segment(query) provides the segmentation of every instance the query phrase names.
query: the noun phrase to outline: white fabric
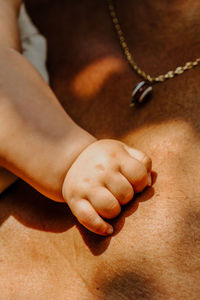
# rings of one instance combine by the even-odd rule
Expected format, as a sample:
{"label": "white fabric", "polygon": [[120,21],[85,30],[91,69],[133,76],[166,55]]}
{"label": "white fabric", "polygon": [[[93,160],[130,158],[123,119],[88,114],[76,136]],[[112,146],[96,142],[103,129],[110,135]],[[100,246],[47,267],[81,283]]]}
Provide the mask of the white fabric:
{"label": "white fabric", "polygon": [[[33,24],[30,19],[26,11],[24,4],[23,4],[20,11],[19,18],[19,28],[22,46],[23,51],[23,55],[34,65],[48,83],[49,79],[48,74],[46,68],[47,48],[46,39],[39,33],[37,28]],[[0,194],[9,186],[17,180],[17,177],[8,171],[1,167],[0,168]]]}
{"label": "white fabric", "polygon": [[48,73],[47,72],[46,67],[47,49],[47,45],[46,40],[38,31],[38,30],[31,21],[30,18],[27,13],[24,5],[22,5],[19,17],[19,28],[21,40],[22,44],[23,54],[38,70],[47,82],[49,81]]}

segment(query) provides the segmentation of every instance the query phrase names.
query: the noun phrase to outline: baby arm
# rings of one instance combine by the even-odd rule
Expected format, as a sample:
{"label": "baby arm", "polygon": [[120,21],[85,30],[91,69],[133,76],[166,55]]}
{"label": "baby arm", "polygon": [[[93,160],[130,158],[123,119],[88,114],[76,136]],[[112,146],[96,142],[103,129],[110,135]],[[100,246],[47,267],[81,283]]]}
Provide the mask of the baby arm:
{"label": "baby arm", "polygon": [[20,0],[0,0],[0,37],[0,164],[22,178],[46,196],[57,201],[63,201],[62,192],[62,185],[66,171],[79,153],[89,144],[96,139],[75,124],[60,105],[52,91],[32,65],[20,54],[20,48],[19,37],[17,28],[18,24],[18,13],[20,5]]}
{"label": "baby arm", "polygon": [[19,52],[18,38],[14,29],[16,6],[10,5],[8,11],[13,14],[13,21],[8,34],[15,37],[0,45],[0,164],[5,167],[26,181],[43,194],[53,200],[60,201],[66,201],[74,214],[83,225],[93,232],[104,235],[111,233],[112,227],[100,217],[111,219],[120,213],[120,206],[127,203],[132,199],[134,192],[141,192],[148,184],[148,174],[151,170],[151,161],[145,154],[130,148],[120,142],[112,140],[95,141],[96,139],[72,121],[61,106],[51,90],[31,64],[25,60]]}

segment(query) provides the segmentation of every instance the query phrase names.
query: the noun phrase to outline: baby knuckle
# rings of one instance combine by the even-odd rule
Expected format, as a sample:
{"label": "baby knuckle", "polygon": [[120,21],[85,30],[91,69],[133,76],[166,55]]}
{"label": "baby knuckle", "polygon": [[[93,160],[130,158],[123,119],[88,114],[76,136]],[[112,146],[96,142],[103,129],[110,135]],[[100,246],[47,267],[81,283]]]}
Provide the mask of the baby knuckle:
{"label": "baby knuckle", "polygon": [[134,191],[132,187],[128,188],[126,188],[123,193],[124,194],[121,194],[118,200],[119,200],[121,204],[125,204],[129,202],[133,197],[134,195]]}
{"label": "baby knuckle", "polygon": [[74,194],[75,194],[73,190],[73,189],[66,187],[65,186],[62,190],[62,194],[66,202],[67,201],[68,202],[70,200],[74,198]]}
{"label": "baby knuckle", "polygon": [[126,168],[126,172],[129,176],[131,181],[131,183],[136,183],[144,180],[144,179],[147,175],[147,171],[145,166],[140,162],[136,160],[129,164]]}
{"label": "baby knuckle", "polygon": [[107,202],[107,207],[108,211],[114,211],[118,210],[118,202],[111,199],[110,198]]}
{"label": "baby knuckle", "polygon": [[78,220],[82,223],[86,221],[87,221],[87,219],[91,218],[91,214],[88,212],[87,208],[83,207],[85,206],[80,206],[79,208],[78,206],[76,213]]}
{"label": "baby knuckle", "polygon": [[147,174],[146,174],[141,178],[139,178],[141,179],[137,181],[134,186],[135,192],[138,192],[136,193],[143,191],[144,189],[147,185],[148,181]]}
{"label": "baby knuckle", "polygon": [[95,227],[96,229],[95,223],[96,225],[95,218],[96,217],[89,215],[85,215],[81,218],[78,218],[78,220],[81,224],[87,228],[93,228]]}
{"label": "baby knuckle", "polygon": [[88,187],[89,184],[84,181],[82,181],[78,183],[78,189],[81,191],[85,192],[85,191]]}
{"label": "baby knuckle", "polygon": [[78,195],[79,197],[80,191],[83,189],[78,187],[80,187],[81,186],[74,183],[75,182],[68,181],[64,181],[64,183],[62,189],[62,193],[65,199],[72,199],[77,197]]}
{"label": "baby knuckle", "polygon": [[94,220],[93,227],[95,228],[95,232],[98,233],[104,233],[106,231],[106,227],[104,223],[101,219],[97,218]]}
{"label": "baby knuckle", "polygon": [[80,182],[73,190],[72,192],[74,193],[72,194],[79,195],[80,198],[87,198],[91,189],[91,187],[90,183],[84,182]]}
{"label": "baby knuckle", "polygon": [[150,157],[145,154],[144,155],[144,156],[142,160],[142,161],[145,166],[147,170],[147,171],[151,171],[152,167],[152,161]]}
{"label": "baby knuckle", "polygon": [[147,182],[147,175],[148,177],[147,171],[148,170],[144,169],[140,171],[142,172],[141,173],[140,182]]}
{"label": "baby knuckle", "polygon": [[118,202],[116,204],[114,201],[110,201],[107,205],[108,206],[104,208],[103,211],[103,216],[106,218],[113,218],[120,214],[121,210],[121,208]]}
{"label": "baby knuckle", "polygon": [[147,177],[147,170],[146,168],[142,163],[138,162],[138,164],[136,168],[135,167],[135,171],[136,181],[142,182],[140,181],[145,181]]}
{"label": "baby knuckle", "polygon": [[82,208],[79,212],[78,216],[77,218],[80,223],[84,226],[90,230],[91,230],[97,233],[101,233],[105,232],[106,228],[106,227],[102,219],[94,213],[83,209]]}

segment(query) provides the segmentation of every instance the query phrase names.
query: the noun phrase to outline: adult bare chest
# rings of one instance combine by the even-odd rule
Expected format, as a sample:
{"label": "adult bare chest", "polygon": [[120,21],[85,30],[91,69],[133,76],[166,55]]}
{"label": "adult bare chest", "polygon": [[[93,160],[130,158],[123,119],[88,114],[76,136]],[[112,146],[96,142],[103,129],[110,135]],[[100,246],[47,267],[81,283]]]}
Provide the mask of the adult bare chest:
{"label": "adult bare chest", "polygon": [[[199,193],[197,186],[200,177],[200,173],[196,167],[200,164],[199,146],[200,76],[199,68],[192,69],[182,75],[154,87],[152,97],[149,102],[137,109],[131,109],[129,105],[133,87],[140,79],[128,66],[123,56],[114,32],[107,8],[106,1],[57,1],[53,3],[49,1],[39,1],[29,6],[33,19],[47,38],[49,47],[49,56],[48,65],[51,77],[51,84],[56,94],[68,113],[76,122],[98,138],[118,138],[147,152],[153,158],[153,166],[158,175],[155,185],[157,209],[163,208],[168,209],[168,198],[175,199],[174,203],[177,207],[177,214],[182,215],[182,208],[178,208],[180,203],[185,202],[185,207],[197,204]],[[178,65],[184,64],[188,57],[193,51],[196,56],[196,48],[191,45],[191,53],[187,55],[186,50],[170,45],[166,39],[166,47],[161,48],[160,44],[148,46],[150,39],[144,42],[133,28],[129,32],[130,49],[146,71],[155,74],[161,74]],[[155,206],[155,202],[149,202],[143,210],[147,212]],[[174,214],[174,209],[172,205],[170,212]],[[141,217],[141,210],[137,218]]]}
{"label": "adult bare chest", "polygon": [[[33,18],[47,37],[49,46],[49,66],[52,86],[62,104],[74,120],[97,137],[114,137],[121,138],[141,127],[177,119],[190,123],[198,133],[199,121],[198,114],[200,107],[199,79],[200,75],[199,69],[190,70],[183,75],[161,84],[155,85],[151,100],[146,104],[138,109],[131,109],[129,105],[133,87],[141,80],[128,66],[123,56],[114,32],[107,9],[106,1],[89,1],[72,3],[72,1],[49,3],[41,1],[31,6]],[[138,44],[138,36],[135,36],[134,28],[129,31],[130,48],[144,69],[156,75],[164,73],[174,66],[174,68],[180,63],[184,64],[187,55],[177,50],[173,52],[166,41],[166,50],[159,53],[159,45],[153,49],[147,50],[148,42]]]}
{"label": "adult bare chest", "polygon": [[[158,173],[153,192],[138,197],[138,201],[131,204],[115,222],[116,235],[107,241],[97,240],[83,231],[81,236],[75,226],[65,229],[62,235],[45,233],[39,230],[29,230],[28,234],[31,239],[26,250],[27,266],[30,266],[30,249],[47,254],[52,260],[52,264],[44,257],[39,256],[37,274],[41,276],[41,261],[45,263],[45,287],[54,286],[57,293],[58,281],[51,286],[47,273],[54,274],[60,265],[64,271],[61,277],[68,281],[70,286],[74,286],[78,291],[80,287],[79,282],[70,278],[73,263],[81,274],[81,266],[84,266],[83,280],[93,289],[98,288],[99,294],[117,299],[119,290],[130,299],[129,288],[134,292],[134,288],[140,291],[149,286],[150,291],[154,288],[161,289],[161,293],[171,295],[178,292],[176,299],[187,296],[198,298],[199,288],[199,205],[198,184],[200,176],[198,170],[199,158],[199,70],[195,69],[180,77],[155,87],[151,101],[137,110],[131,110],[129,106],[132,89],[139,79],[129,68],[123,58],[117,41],[114,34],[105,3],[101,1],[75,1],[60,1],[52,2],[43,0],[30,3],[29,8],[34,20],[48,39],[49,49],[49,58],[48,65],[51,77],[51,84],[60,101],[75,121],[97,137],[119,138],[146,151],[152,156],[154,170]],[[162,72],[161,61],[166,68],[169,61],[168,53],[162,55],[167,61],[159,59],[159,70],[150,53],[145,55],[140,45],[135,48],[139,60],[147,70]],[[70,265],[63,269],[63,258],[70,257]],[[12,195],[15,201],[15,194],[20,195],[24,193],[23,189]],[[48,217],[44,216],[41,222],[48,224]],[[66,293],[66,287],[61,286],[61,293]],[[57,253],[61,253],[55,264],[55,259]],[[26,267],[22,274],[27,277]],[[31,191],[26,198],[30,201]],[[24,228],[19,227],[19,231],[23,232]],[[27,208],[24,213],[30,215]],[[41,205],[39,200],[38,205],[41,211]],[[56,277],[52,274],[52,282]],[[23,281],[20,286],[24,289]],[[17,264],[14,268],[19,269]],[[49,242],[47,248],[47,237]]]}

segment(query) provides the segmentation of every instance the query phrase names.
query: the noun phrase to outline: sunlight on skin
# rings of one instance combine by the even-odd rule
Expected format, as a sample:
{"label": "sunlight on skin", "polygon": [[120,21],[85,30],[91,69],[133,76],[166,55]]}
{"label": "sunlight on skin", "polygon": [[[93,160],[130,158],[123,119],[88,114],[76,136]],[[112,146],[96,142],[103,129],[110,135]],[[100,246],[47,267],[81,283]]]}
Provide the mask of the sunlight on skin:
{"label": "sunlight on skin", "polygon": [[[189,208],[195,207],[194,198],[198,198],[195,191],[191,191],[189,180],[198,180],[199,176],[194,172],[198,172],[198,168],[191,169],[186,156],[190,156],[190,150],[191,140],[195,140],[192,144],[196,146],[197,137],[191,125],[180,119],[164,122],[135,130],[124,136],[123,140],[127,139],[129,145],[135,145],[152,153],[153,159],[153,169],[159,174],[154,186],[155,194],[150,200],[140,203],[138,208],[131,217],[125,217],[125,223],[121,231],[108,240],[108,247],[99,255],[93,254],[75,225],[65,232],[59,234],[39,232],[29,229],[11,217],[4,223],[2,228],[9,233],[3,235],[13,243],[9,223],[14,223],[17,240],[15,242],[15,247],[19,249],[22,242],[26,245],[24,262],[26,267],[29,271],[28,263],[31,256],[40,273],[41,281],[45,284],[52,283],[53,279],[50,271],[53,264],[58,263],[58,267],[62,265],[56,274],[65,281],[69,275],[68,270],[70,269],[71,280],[77,279],[81,291],[94,293],[94,286],[101,287],[108,282],[111,286],[114,279],[120,274],[131,270],[137,274],[144,274],[144,278],[155,286],[157,290],[164,292],[167,300],[174,293],[178,281],[183,288],[189,280],[193,284],[195,277],[186,278],[182,276],[182,272],[197,266],[197,259],[191,257],[189,262],[182,261],[181,258],[189,257],[191,250],[190,246],[181,248],[183,236],[182,229],[184,225],[184,216]],[[91,235],[88,241],[92,244],[98,243],[99,247],[105,243],[105,239],[100,240]],[[189,166],[193,175],[184,179],[180,176],[184,175],[183,169],[188,170]],[[19,256],[23,254],[18,251],[15,269],[19,271],[21,261]],[[23,289],[24,276],[18,283],[19,288]],[[185,243],[189,243],[188,235],[192,232],[188,229]],[[44,254],[44,262],[41,266],[38,262]],[[181,263],[181,271],[177,271],[177,261]],[[13,267],[13,262],[9,260],[7,269]],[[33,280],[33,284],[42,288],[39,283]],[[18,231],[19,227],[23,228],[19,236]],[[191,198],[188,203],[187,198],[189,194]],[[28,235],[31,230],[31,241]],[[30,273],[27,278],[32,278]],[[173,297],[178,299],[178,294]],[[91,298],[86,299],[98,299],[97,297]],[[183,201],[183,206],[179,204]]]}
{"label": "sunlight on skin", "polygon": [[141,127],[135,130],[134,129],[119,139],[131,146],[141,148],[144,150],[142,151],[151,152],[154,156],[158,150],[158,152],[162,151],[169,155],[174,153],[177,154],[184,153],[187,149],[189,140],[197,141],[197,138],[193,128],[189,123],[181,119],[172,120],[164,121],[164,122]]}
{"label": "sunlight on skin", "polygon": [[[127,140],[129,145],[135,144],[142,149],[146,148],[147,152],[152,153],[153,161],[153,170],[157,172],[158,176],[154,186],[155,193],[153,197],[147,201],[142,202],[142,197],[138,208],[131,217],[124,218],[125,223],[121,231],[109,241],[109,245],[101,255],[94,256],[88,247],[86,243],[81,243],[81,237],[78,231],[74,227],[73,244],[73,248],[68,249],[68,254],[75,259],[72,262],[76,268],[83,281],[87,282],[89,288],[91,289],[94,281],[97,285],[101,286],[105,279],[108,281],[123,271],[132,270],[141,271],[140,265],[142,265],[142,272],[148,274],[148,278],[152,277],[156,283],[157,288],[164,290],[166,294],[173,293],[176,288],[177,281],[172,280],[174,273],[181,282],[184,287],[185,281],[181,273],[177,271],[177,261],[181,261],[181,265],[184,271],[188,268],[185,262],[180,260],[185,257],[191,249],[186,247],[181,247],[182,243],[183,229],[185,222],[185,215],[189,209],[197,207],[198,196],[196,191],[191,191],[191,179],[194,185],[198,185],[199,171],[191,159],[196,159],[199,155],[199,147],[196,142],[197,138],[191,124],[179,119],[141,128],[123,138],[123,140]],[[190,147],[191,143],[195,146],[192,150],[196,152],[195,157],[190,159]],[[196,259],[190,258],[189,267],[190,268],[197,263]],[[189,227],[184,232],[188,237],[191,232]],[[190,170],[188,176],[183,175]],[[190,277],[191,282],[196,279]],[[128,245],[127,249],[122,245]],[[80,271],[84,268],[84,274]],[[133,253],[130,255],[130,248]],[[135,229],[130,231],[130,227]]]}
{"label": "sunlight on skin", "polygon": [[[196,134],[192,126],[187,122],[178,118],[177,120],[171,120],[156,124],[146,127],[140,128],[134,131],[130,132],[125,136],[121,137],[121,140],[131,146],[139,149],[147,153],[152,158],[153,166],[153,170],[159,174],[156,181],[156,186],[159,187],[158,182],[163,190],[162,194],[165,194],[166,189],[170,195],[170,193],[174,195],[174,190],[181,191],[189,195],[190,191],[190,185],[194,184],[198,185],[197,179],[200,174],[199,168],[195,167],[199,164],[199,152],[200,147],[198,134]],[[190,175],[179,178],[179,174],[188,174],[192,174]],[[193,147],[191,150],[191,143]],[[176,183],[176,186],[172,183]]]}
{"label": "sunlight on skin", "polygon": [[86,100],[90,99],[100,92],[103,87],[104,84],[112,74],[120,73],[124,69],[124,65],[122,60],[114,57],[113,56],[109,56],[94,62],[88,65],[82,70],[77,75],[72,82],[71,86],[71,90],[72,94],[73,94],[80,99],[85,100]]}

